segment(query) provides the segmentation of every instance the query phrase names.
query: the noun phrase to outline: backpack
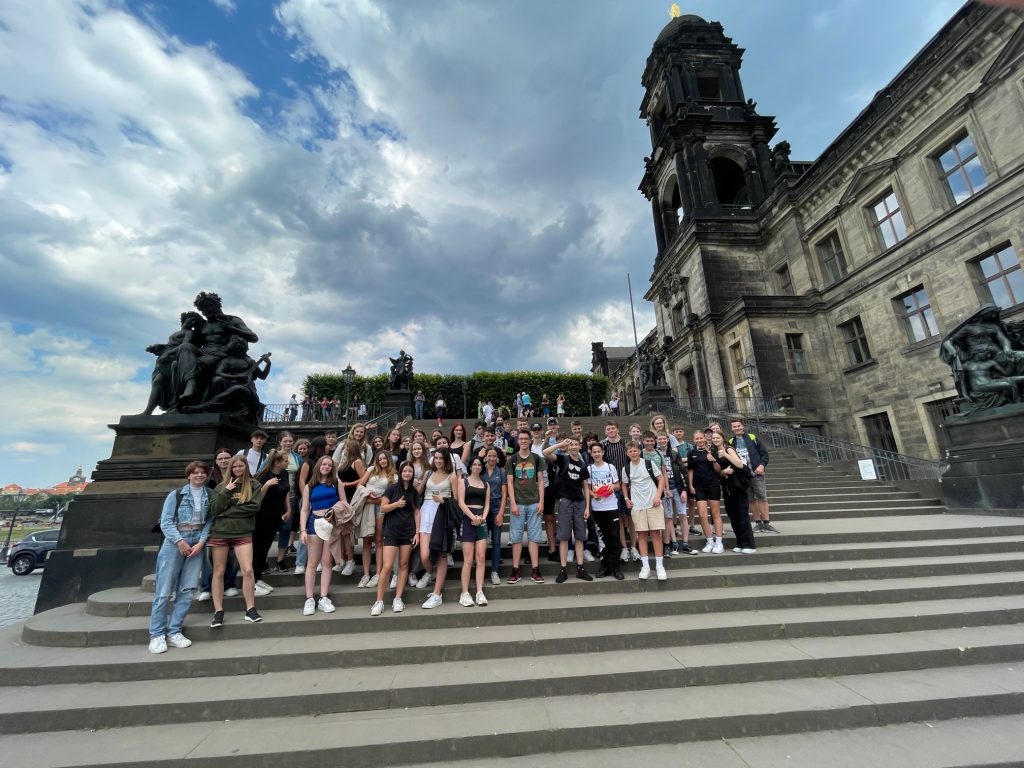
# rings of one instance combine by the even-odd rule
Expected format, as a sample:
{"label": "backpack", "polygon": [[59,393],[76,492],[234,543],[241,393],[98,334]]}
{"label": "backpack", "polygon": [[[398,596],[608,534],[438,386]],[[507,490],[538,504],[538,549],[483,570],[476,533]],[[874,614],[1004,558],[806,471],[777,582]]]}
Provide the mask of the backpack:
{"label": "backpack", "polygon": [[[180,488],[175,493],[175,508],[173,520],[176,526],[178,519],[178,509],[179,509],[183,499],[183,494]],[[161,522],[162,512],[151,530],[151,533],[160,534],[161,538],[161,543],[164,538],[161,526]]]}
{"label": "backpack", "polygon": [[[653,466],[651,460],[647,459],[643,459],[643,463],[652,481],[657,485],[658,481],[653,472]],[[626,470],[623,474],[623,479],[628,486],[630,483],[630,475],[629,466],[631,466],[631,462],[627,465]]]}

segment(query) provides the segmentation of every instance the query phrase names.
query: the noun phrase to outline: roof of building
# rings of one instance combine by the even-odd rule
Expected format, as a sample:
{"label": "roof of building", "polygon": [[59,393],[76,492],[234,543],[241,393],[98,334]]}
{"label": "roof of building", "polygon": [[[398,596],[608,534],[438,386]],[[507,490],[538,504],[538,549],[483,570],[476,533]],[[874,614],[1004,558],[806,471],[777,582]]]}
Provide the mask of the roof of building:
{"label": "roof of building", "polygon": [[663,29],[658,36],[657,41],[664,41],[675,35],[679,31],[681,27],[697,24],[705,25],[709,23],[705,19],[693,14],[686,14],[672,19]]}

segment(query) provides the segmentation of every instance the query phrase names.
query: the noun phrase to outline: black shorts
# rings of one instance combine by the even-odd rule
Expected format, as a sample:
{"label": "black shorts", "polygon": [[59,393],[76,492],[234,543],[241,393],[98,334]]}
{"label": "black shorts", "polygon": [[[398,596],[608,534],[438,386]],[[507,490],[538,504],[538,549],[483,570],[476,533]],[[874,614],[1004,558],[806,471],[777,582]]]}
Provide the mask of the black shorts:
{"label": "black shorts", "polygon": [[548,492],[552,490],[551,489],[546,489],[544,506],[542,511],[543,517],[553,517],[556,515],[557,507],[557,499],[554,492]]}
{"label": "black shorts", "polygon": [[719,501],[721,498],[721,483],[715,483],[714,485],[704,486],[699,485],[695,486],[695,501]]}
{"label": "black shorts", "polygon": [[413,536],[401,537],[383,536],[383,546],[388,547],[392,547],[411,546]]}

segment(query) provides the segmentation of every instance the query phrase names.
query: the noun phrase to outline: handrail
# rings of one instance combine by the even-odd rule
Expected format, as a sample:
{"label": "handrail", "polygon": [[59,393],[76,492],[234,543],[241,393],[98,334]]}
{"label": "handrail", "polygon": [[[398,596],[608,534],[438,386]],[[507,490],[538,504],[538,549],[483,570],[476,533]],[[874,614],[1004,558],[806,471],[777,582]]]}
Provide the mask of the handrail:
{"label": "handrail", "polygon": [[365,422],[379,417],[382,412],[382,405],[378,403],[366,405],[365,413],[360,413],[356,404],[350,404],[348,418],[344,412],[344,406],[333,408],[322,409],[318,404],[292,406],[287,403],[282,404],[265,404],[260,419],[261,423],[275,423],[280,422],[297,423],[345,423],[357,421]]}
{"label": "handrail", "polygon": [[[809,451],[811,458],[819,463],[854,462],[869,459],[873,462],[877,478],[882,481],[936,479],[940,478],[943,462],[910,456],[886,450],[821,436],[817,434],[763,421],[760,414],[755,414],[754,419],[756,426],[753,430],[760,438],[775,448],[801,448]],[[727,427],[727,419],[736,412],[727,410],[708,410],[685,405],[675,405],[659,408],[669,419],[673,417],[690,422],[717,420]]]}

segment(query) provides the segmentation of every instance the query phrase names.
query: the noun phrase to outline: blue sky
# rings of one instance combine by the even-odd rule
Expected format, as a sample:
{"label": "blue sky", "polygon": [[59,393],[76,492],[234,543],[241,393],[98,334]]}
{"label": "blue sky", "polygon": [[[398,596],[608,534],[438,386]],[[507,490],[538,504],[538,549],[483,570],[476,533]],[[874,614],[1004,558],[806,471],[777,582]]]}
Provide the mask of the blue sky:
{"label": "blue sky", "polygon": [[[47,486],[109,455],[111,435],[106,425],[143,408],[152,358],[143,348],[166,338],[198,290],[214,290],[261,335],[255,352],[272,351],[275,367],[262,392],[265,402],[283,402],[309,371],[338,370],[350,362],[360,373],[380,372],[400,346],[416,356],[418,370],[457,372],[519,368],[585,370],[592,341],[630,343],[625,273],[642,289],[655,257],[649,205],[636,190],[650,139],[638,115],[644,62],[667,17],[668,2],[603,0],[588,2],[445,0],[275,0],[3,0],[0,4],[0,260],[6,280],[0,314],[3,401],[15,407],[4,419],[0,440],[11,456],[0,482]],[[775,115],[796,159],[813,159],[959,7],[959,2],[854,0],[757,2],[686,2],[683,11],[719,21],[745,53],[742,80],[761,113]],[[653,320],[650,308],[638,302],[641,335]]]}

